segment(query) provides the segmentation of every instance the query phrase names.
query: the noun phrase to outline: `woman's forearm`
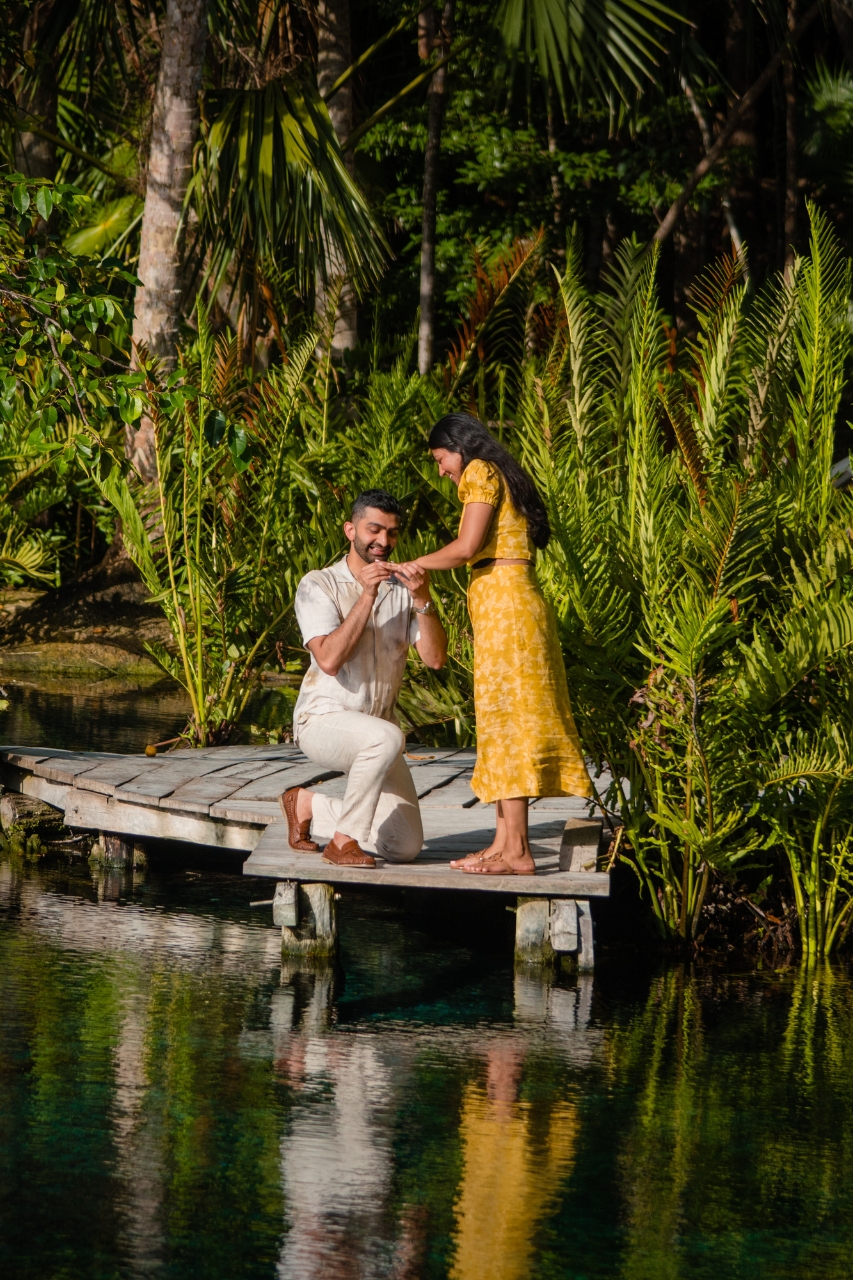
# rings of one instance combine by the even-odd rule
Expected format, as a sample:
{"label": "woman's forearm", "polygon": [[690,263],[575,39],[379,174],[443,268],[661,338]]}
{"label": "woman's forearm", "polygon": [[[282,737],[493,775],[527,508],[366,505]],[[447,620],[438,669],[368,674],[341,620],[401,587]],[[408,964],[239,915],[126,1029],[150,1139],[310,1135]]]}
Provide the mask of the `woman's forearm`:
{"label": "woman's forearm", "polygon": [[458,568],[473,560],[485,542],[494,514],[494,509],[488,503],[472,502],[465,505],[458,537],[444,547],[418,558],[417,563],[427,570],[448,570]]}
{"label": "woman's forearm", "polygon": [[448,570],[460,567],[466,564],[475,552],[461,545],[458,538],[444,547],[417,558],[417,564],[429,570]]}

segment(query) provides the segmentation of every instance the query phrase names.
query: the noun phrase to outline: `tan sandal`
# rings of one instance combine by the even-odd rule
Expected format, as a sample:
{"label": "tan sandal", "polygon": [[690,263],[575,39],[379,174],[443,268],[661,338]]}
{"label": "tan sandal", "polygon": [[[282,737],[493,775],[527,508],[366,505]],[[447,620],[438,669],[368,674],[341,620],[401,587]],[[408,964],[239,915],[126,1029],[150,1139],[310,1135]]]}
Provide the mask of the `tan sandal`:
{"label": "tan sandal", "polygon": [[471,853],[459,859],[452,859],[449,864],[452,869],[462,869],[466,866],[470,865],[474,865],[483,859],[488,852],[489,847]]}
{"label": "tan sandal", "polygon": [[517,870],[504,860],[501,853],[497,853],[481,858],[479,862],[459,868],[467,874],[531,876],[536,874],[535,867],[530,871]]}

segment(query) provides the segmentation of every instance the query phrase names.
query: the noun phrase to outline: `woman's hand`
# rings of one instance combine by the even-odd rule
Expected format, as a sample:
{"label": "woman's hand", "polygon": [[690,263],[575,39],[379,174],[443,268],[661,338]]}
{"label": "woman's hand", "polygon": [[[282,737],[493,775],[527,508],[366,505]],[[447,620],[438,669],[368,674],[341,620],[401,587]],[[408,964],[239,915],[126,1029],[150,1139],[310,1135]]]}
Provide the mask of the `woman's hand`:
{"label": "woman's hand", "polygon": [[393,572],[409,590],[416,605],[422,605],[430,599],[429,586],[429,571],[416,560],[411,562],[405,562],[393,565]]}

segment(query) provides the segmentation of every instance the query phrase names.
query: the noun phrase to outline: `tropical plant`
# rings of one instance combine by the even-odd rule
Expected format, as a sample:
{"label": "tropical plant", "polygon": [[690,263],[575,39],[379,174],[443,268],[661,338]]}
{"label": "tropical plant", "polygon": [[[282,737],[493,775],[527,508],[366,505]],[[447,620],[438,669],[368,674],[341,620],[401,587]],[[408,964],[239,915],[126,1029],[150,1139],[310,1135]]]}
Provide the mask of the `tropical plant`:
{"label": "tropical plant", "polygon": [[93,469],[104,475],[123,455],[124,420],[134,415],[133,375],[127,375],[123,347],[128,327],[121,294],[136,281],[117,261],[104,260],[98,267],[75,260],[47,230],[52,221],[61,226],[87,200],[76,187],[26,180],[22,174],[0,174],[0,489],[0,576],[15,583],[25,576],[56,582],[57,534],[33,527],[38,518],[82,484]]}
{"label": "tropical plant", "polygon": [[236,340],[213,339],[202,307],[198,309],[199,339],[186,364],[160,382],[156,366],[146,366],[141,392],[153,430],[154,479],[149,484],[115,470],[101,480],[102,491],[121,517],[124,542],[154,600],[162,606],[173,636],[173,650],[156,643],[147,645],[153,657],[186,690],[192,710],[185,739],[200,746],[226,742],[232,736],[280,636],[283,621],[302,573],[325,562],[329,554],[322,513],[315,513],[313,537],[304,538],[305,502],[298,512],[294,496],[312,488],[294,441],[294,421],[303,400],[302,380],[315,343],[311,334],[291,354],[291,360],[255,390],[242,379]]}
{"label": "tropical plant", "polygon": [[812,252],[753,302],[748,298],[737,255],[712,269],[693,289],[698,336],[678,347],[656,302],[654,256],[624,244],[604,296],[592,297],[582,288],[576,251],[559,283],[561,312],[547,355],[529,363],[516,418],[516,443],[549,499],[555,536],[542,565],[542,581],[557,609],[582,732],[590,756],[612,777],[609,800],[624,824],[630,847],[623,855],[637,871],[663,933],[693,940],[701,933],[702,908],[713,874],[732,875],[770,849],[786,853],[793,879],[804,948],[809,955],[830,951],[850,922],[849,752],[849,682],[853,636],[849,497],[832,484],[833,441],[848,349],[849,268],[822,216],[813,210]]}

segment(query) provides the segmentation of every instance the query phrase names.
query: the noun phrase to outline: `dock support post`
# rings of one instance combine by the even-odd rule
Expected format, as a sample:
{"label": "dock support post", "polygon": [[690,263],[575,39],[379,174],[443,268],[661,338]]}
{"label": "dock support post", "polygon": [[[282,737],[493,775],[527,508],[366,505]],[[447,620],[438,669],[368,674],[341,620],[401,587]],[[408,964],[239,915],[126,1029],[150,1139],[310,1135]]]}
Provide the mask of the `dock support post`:
{"label": "dock support post", "polygon": [[559,857],[559,870],[579,873],[594,872],[596,868],[602,829],[601,819],[589,819],[569,818],[566,823],[561,842]]}
{"label": "dock support post", "polygon": [[102,867],[118,869],[125,868],[141,869],[147,867],[147,856],[142,845],[133,839],[100,831],[96,845],[92,849],[92,860]]}
{"label": "dock support post", "polygon": [[126,839],[124,837],[100,832],[99,839],[104,851],[101,861],[106,866],[120,867],[133,865],[134,855],[134,849],[133,842]]}
{"label": "dock support post", "polygon": [[590,904],[589,900],[577,899],[578,925],[578,949],[577,954],[579,972],[591,972],[594,967],[594,954],[593,925]]}
{"label": "dock support post", "polygon": [[550,903],[549,930],[550,943],[555,952],[568,954],[574,956],[579,972],[592,972],[594,964],[593,924],[589,901],[585,899],[552,899]]}
{"label": "dock support post", "polygon": [[529,897],[519,897],[517,901],[516,918],[515,953],[516,962],[527,964],[549,964],[553,961],[554,953],[550,938],[550,903],[547,898]]}
{"label": "dock support post", "polygon": [[281,923],[282,956],[307,956],[328,957],[334,955],[337,941],[337,926],[334,888],[328,884],[300,884],[298,890],[298,922],[294,927]]}

